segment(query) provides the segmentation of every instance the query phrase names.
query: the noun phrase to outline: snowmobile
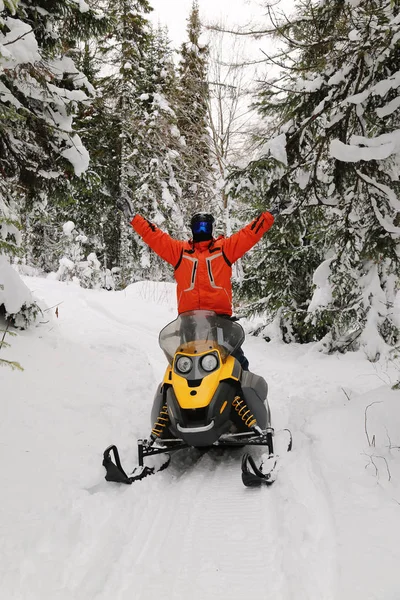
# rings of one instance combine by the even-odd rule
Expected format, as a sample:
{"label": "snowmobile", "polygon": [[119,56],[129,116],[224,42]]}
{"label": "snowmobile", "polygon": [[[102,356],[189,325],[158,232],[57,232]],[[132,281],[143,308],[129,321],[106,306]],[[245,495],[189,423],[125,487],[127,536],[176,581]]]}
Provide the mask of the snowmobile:
{"label": "snowmobile", "polygon": [[[148,439],[138,440],[138,465],[130,476],[124,472],[117,447],[113,444],[104,451],[103,458],[107,481],[130,484],[169,466],[171,453],[186,448],[266,446],[268,455],[268,468],[266,472],[255,464],[255,459],[247,452],[242,459],[242,482],[249,487],[273,484],[277,463],[273,445],[274,430],[271,424],[271,414],[267,399],[268,385],[262,377],[243,369],[233,354],[243,343],[245,335],[240,323],[206,310],[195,310],[182,313],[159,333],[159,344],[169,362],[163,380],[156,391],[151,414],[152,429]],[[165,461],[157,468],[145,465],[145,458],[165,454]],[[292,446],[292,439],[289,430],[284,430],[289,433],[288,451]]]}

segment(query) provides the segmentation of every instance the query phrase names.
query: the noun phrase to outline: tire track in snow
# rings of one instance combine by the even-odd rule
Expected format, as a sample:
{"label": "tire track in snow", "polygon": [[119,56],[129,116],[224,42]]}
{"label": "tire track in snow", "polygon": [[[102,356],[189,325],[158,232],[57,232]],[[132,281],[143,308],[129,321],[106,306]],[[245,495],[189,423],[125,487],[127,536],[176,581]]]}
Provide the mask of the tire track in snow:
{"label": "tire track in snow", "polygon": [[[273,426],[278,430],[282,427],[287,427],[292,431],[294,444],[292,453],[285,454],[284,448],[285,442],[284,437],[275,436],[275,449],[282,458],[278,479],[274,485],[276,514],[278,524],[277,539],[281,539],[284,555],[282,567],[286,585],[286,596],[277,596],[277,600],[340,600],[335,591],[338,579],[336,530],[328,485],[324,478],[314,447],[313,440],[307,431],[307,421],[320,407],[326,393],[325,385],[317,379],[306,395],[299,394],[299,381],[305,377],[303,365],[293,363],[290,370],[284,372],[284,378],[272,371],[267,379],[270,384],[269,399],[271,406]],[[254,340],[249,354],[254,353],[255,372],[265,375],[269,372],[268,365],[268,353],[265,358],[260,351],[256,354],[255,349],[261,346],[260,340]]]}
{"label": "tire track in snow", "polygon": [[[190,466],[184,465],[180,473],[180,461],[168,471],[128,487],[98,487],[97,493],[83,495],[68,508],[64,506],[59,516],[66,524],[52,537],[50,531],[44,532],[42,548],[46,547],[46,557],[41,553],[36,572],[54,594],[57,589],[65,589],[65,595],[53,596],[59,600],[70,598],[77,600],[123,600],[128,599],[143,600],[160,596],[166,600],[217,598],[236,600],[254,596],[284,600],[290,600],[283,568],[283,547],[280,542],[273,488],[268,489],[248,490],[242,486],[240,475],[241,450],[230,453],[211,452],[201,456]],[[72,520],[75,527],[68,534],[69,546],[57,536],[65,534]],[[72,515],[65,521],[68,511]]]}
{"label": "tire track in snow", "polygon": [[[187,472],[167,482],[168,472],[163,476],[162,519],[159,512],[143,546],[132,567],[140,582],[139,589],[134,583],[131,592],[139,599],[161,595],[168,600],[179,600],[189,596],[196,598],[227,598],[241,600],[249,595],[272,594],[274,598],[287,598],[284,591],[285,583],[282,574],[282,549],[279,544],[272,544],[277,528],[274,504],[270,498],[273,489],[249,490],[243,488],[240,477],[240,463],[241,451],[230,454],[220,455],[213,452],[206,454]],[[147,577],[143,575],[150,564],[158,566],[157,575]],[[151,498],[149,510],[158,499]]]}
{"label": "tire track in snow", "polygon": [[[301,444],[301,448],[292,455],[280,473],[279,488],[279,500],[277,504],[277,517],[280,524],[280,535],[285,545],[284,571],[291,591],[289,597],[298,600],[336,600],[337,560],[336,531],[329,498],[329,493],[318,465],[313,457],[312,442],[306,438]],[[299,431],[296,439],[301,440],[302,436]]]}
{"label": "tire track in snow", "polygon": [[336,582],[338,581],[336,531],[328,485],[324,478],[314,447],[314,441],[307,432],[307,420],[315,409],[313,402],[316,398],[290,394],[279,403],[280,398],[284,389],[295,389],[297,373],[290,374],[284,384],[276,389],[277,422],[286,424],[292,431],[294,444],[292,453],[286,455],[276,484],[279,495],[277,499],[277,518],[280,525],[279,535],[285,546],[284,572],[289,589],[288,599],[293,598],[297,600],[339,600],[336,593]]}

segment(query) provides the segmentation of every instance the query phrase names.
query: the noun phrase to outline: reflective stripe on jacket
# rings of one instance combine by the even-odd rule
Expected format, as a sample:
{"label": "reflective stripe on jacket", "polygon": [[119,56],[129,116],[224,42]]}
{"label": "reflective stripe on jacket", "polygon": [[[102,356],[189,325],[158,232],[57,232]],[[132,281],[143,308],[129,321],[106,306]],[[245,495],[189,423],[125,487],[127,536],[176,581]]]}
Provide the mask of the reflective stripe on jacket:
{"label": "reflective stripe on jacket", "polygon": [[269,230],[275,220],[271,213],[265,212],[235,234],[227,238],[221,236],[213,240],[194,243],[190,241],[177,241],[141,216],[137,214],[130,223],[148,246],[152,249],[163,259],[172,265],[175,270],[174,274],[177,285],[178,314],[194,309],[207,310],[212,310],[219,314],[232,315],[232,306],[231,265],[240,258],[259,241],[265,232]]}

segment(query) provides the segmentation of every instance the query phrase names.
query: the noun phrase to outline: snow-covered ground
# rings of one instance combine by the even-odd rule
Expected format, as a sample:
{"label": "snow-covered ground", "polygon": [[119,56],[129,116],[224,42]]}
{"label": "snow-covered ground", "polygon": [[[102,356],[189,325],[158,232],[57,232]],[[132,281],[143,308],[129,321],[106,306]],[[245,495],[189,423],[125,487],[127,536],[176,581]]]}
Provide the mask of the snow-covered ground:
{"label": "snow-covered ground", "polygon": [[326,357],[309,346],[286,345],[248,337],[244,347],[253,371],[265,376],[270,386],[269,398],[276,430],[289,426],[294,436],[293,452],[282,457],[278,478],[271,488],[245,489],[240,481],[240,452],[202,454],[193,451],[174,455],[170,469],[128,487],[105,482],[101,459],[105,446],[118,443],[125,467],[134,466],[136,438],[149,435],[152,397],[166,365],[157,341],[159,329],[175,317],[174,287],[167,284],[136,283],[123,292],[92,291],[50,280],[25,277],[26,284],[48,307],[40,326],[9,339],[11,348],[1,350],[1,357],[21,362],[24,372],[0,369],[0,467],[1,479],[0,544],[0,598],[7,600],[168,600],[241,600],[248,598],[283,600],[398,600],[400,596],[400,392],[390,390],[399,377],[400,362],[383,360],[371,365],[361,353]]}

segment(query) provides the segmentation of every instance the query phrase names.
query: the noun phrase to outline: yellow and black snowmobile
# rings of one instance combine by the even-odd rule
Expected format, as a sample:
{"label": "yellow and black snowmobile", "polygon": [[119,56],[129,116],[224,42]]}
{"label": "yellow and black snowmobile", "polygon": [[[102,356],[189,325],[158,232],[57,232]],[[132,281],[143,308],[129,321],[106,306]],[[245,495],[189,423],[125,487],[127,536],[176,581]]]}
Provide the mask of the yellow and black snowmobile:
{"label": "yellow and black snowmobile", "polygon": [[[160,331],[159,343],[169,362],[163,380],[156,392],[151,415],[152,429],[148,440],[138,440],[138,465],[130,477],[126,474],[122,467],[116,445],[109,446],[104,453],[103,464],[106,469],[106,480],[129,484],[155,472],[155,468],[144,465],[144,458],[158,454],[168,454],[167,460],[157,470],[168,467],[171,452],[190,447],[200,448],[221,447],[266,446],[271,467],[266,474],[256,466],[254,460],[248,452],[242,458],[242,480],[247,487],[273,483],[276,462],[274,454],[273,437],[274,432],[267,397],[268,386],[263,378],[241,368],[239,361],[232,355],[243,343],[245,335],[240,324],[210,311],[197,310],[184,313]],[[288,449],[291,450],[291,435]]]}

